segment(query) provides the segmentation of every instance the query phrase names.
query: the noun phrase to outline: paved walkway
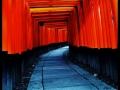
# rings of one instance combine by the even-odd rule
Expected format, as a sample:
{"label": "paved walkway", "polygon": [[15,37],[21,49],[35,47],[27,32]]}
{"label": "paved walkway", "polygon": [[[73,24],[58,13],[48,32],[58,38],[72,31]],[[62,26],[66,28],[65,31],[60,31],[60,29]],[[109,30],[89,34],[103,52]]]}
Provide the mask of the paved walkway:
{"label": "paved walkway", "polygon": [[63,57],[67,51],[68,50],[68,46],[62,48],[60,48],[49,52],[39,57],[40,60],[36,66],[34,70],[30,80],[28,86],[27,90],[117,90],[99,80],[88,72],[87,72],[81,68],[69,61],[67,58]]}

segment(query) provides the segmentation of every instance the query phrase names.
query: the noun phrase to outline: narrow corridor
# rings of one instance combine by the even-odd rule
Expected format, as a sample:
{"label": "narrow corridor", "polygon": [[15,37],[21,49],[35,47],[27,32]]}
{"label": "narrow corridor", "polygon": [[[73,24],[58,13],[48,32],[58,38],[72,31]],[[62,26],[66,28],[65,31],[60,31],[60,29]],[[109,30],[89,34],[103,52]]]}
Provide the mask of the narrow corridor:
{"label": "narrow corridor", "polygon": [[1,58],[2,64],[2,90],[63,90],[114,90],[114,88],[118,90],[118,60],[119,62],[118,55],[118,49],[119,45],[118,34],[118,0],[2,0],[2,55],[1,53],[2,59]]}
{"label": "narrow corridor", "polygon": [[54,50],[51,51],[38,57],[39,61],[34,70],[32,75],[31,76],[28,86],[27,90],[115,90],[114,88],[106,84],[100,80],[99,80],[88,72],[79,67],[71,62],[70,61],[67,57],[67,53],[69,48],[70,47],[67,46]]}

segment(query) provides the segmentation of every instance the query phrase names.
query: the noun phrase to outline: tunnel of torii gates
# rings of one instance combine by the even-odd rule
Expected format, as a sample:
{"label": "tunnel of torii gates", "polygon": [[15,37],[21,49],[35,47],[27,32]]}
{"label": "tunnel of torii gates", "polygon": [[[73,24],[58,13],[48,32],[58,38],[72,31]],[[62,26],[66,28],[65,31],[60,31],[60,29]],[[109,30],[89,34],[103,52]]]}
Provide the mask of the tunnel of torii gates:
{"label": "tunnel of torii gates", "polygon": [[[81,62],[83,62],[89,65],[95,69],[100,73],[105,74],[109,76],[116,82],[118,82],[118,75],[117,71],[118,63],[117,65],[118,60],[117,56],[118,44],[118,0],[2,0],[2,53],[2,57],[3,64],[2,62],[3,74],[3,84],[5,80],[7,72],[11,78],[12,82],[12,87],[15,86],[15,82],[19,81],[27,67],[33,63],[35,58],[41,54],[60,47],[67,45],[69,45],[69,56]],[[13,76],[12,73],[16,73]]]}

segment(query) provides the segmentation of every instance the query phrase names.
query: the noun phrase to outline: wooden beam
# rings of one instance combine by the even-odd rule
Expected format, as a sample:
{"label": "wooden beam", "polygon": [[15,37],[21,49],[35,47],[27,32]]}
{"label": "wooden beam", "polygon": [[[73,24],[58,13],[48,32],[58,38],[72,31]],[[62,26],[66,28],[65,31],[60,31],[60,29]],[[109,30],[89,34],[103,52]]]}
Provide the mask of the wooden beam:
{"label": "wooden beam", "polygon": [[49,8],[30,8],[30,12],[33,13],[46,12],[53,12],[66,11],[73,11],[74,7],[51,7]]}
{"label": "wooden beam", "polygon": [[37,16],[46,16],[59,15],[69,15],[71,11],[63,11],[59,12],[48,12],[36,13],[31,13],[31,16],[34,16],[32,17]]}
{"label": "wooden beam", "polygon": [[30,0],[32,1],[26,0],[27,1],[30,8],[33,7],[33,8],[40,7],[49,7],[62,6],[68,7],[69,6],[77,6],[80,2],[80,0],[73,0],[65,1],[67,0],[63,1],[57,0],[58,1],[54,0],[53,1],[47,0],[49,1],[43,0],[44,1],[38,0]]}

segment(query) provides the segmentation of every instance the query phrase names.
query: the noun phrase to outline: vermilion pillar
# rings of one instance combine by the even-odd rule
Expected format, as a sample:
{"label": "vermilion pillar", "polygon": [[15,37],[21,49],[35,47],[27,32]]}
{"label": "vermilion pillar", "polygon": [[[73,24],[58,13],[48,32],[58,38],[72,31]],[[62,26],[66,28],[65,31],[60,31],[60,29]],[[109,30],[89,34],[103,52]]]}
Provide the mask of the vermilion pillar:
{"label": "vermilion pillar", "polygon": [[88,25],[88,23],[87,12],[88,14],[87,10],[86,5],[87,7],[86,2],[87,1],[83,0],[83,6],[84,14],[84,18],[85,30],[84,31],[86,40],[85,38],[86,43],[85,41],[85,46],[89,47],[88,46],[89,42],[88,37],[89,36],[88,33],[88,28],[89,30]]}
{"label": "vermilion pillar", "polygon": [[103,45],[104,47],[102,48],[107,48],[108,47],[107,38],[106,26],[104,25],[106,25],[105,20],[105,15],[104,8],[102,0],[100,0],[100,8],[101,20],[102,29],[103,39]]}
{"label": "vermilion pillar", "polygon": [[55,37],[55,42],[58,43],[58,37],[57,39],[58,35],[58,29],[56,27],[55,31],[55,35],[56,39]]}
{"label": "vermilion pillar", "polygon": [[111,2],[106,0],[102,2],[106,3],[105,4],[107,10],[106,12],[108,23],[107,22],[108,26],[109,31],[108,29],[109,35],[109,39],[111,40],[111,44],[110,42],[111,45],[111,48],[116,48],[117,46],[117,44],[115,38],[116,36],[115,35],[114,24],[112,16],[113,18],[113,16],[111,12],[112,12]]}
{"label": "vermilion pillar", "polygon": [[107,10],[105,1],[102,0],[103,4],[104,5],[102,5],[104,9],[103,8],[104,14],[104,16],[105,28],[107,39],[107,48],[111,48],[111,43],[109,34],[109,30],[108,26],[109,28],[108,23],[107,14]]}
{"label": "vermilion pillar", "polygon": [[79,36],[79,40],[80,46],[86,46],[86,41],[88,40],[86,40],[85,27],[85,23],[84,18],[85,20],[84,15],[83,4],[82,0],[79,7],[78,5],[78,9],[79,19],[80,25]]}
{"label": "vermilion pillar", "polygon": [[78,28],[79,30],[78,26],[78,22],[79,22],[77,18],[77,15],[75,7],[73,10],[73,16],[72,14],[73,20],[74,24],[73,22],[74,27],[72,28],[75,28],[74,33],[74,45],[78,47],[79,47],[79,38],[78,34],[79,36],[78,30],[79,32]]}
{"label": "vermilion pillar", "polygon": [[118,46],[118,0],[111,0],[110,5],[111,3],[113,18],[112,16],[113,20],[115,33],[116,45],[116,49]]}
{"label": "vermilion pillar", "polygon": [[93,0],[94,13],[95,21],[96,30],[98,41],[98,48],[104,47],[103,46],[103,40],[102,31],[101,20],[100,9],[98,0]]}
{"label": "vermilion pillar", "polygon": [[7,51],[8,49],[8,14],[9,16],[8,11],[8,1],[7,0],[3,0],[2,3],[2,51]]}
{"label": "vermilion pillar", "polygon": [[92,37],[92,48],[98,48],[97,41],[97,36],[95,24],[95,19],[94,14],[93,1],[88,2],[90,3],[90,9],[91,21],[91,31],[92,35],[91,33]]}

